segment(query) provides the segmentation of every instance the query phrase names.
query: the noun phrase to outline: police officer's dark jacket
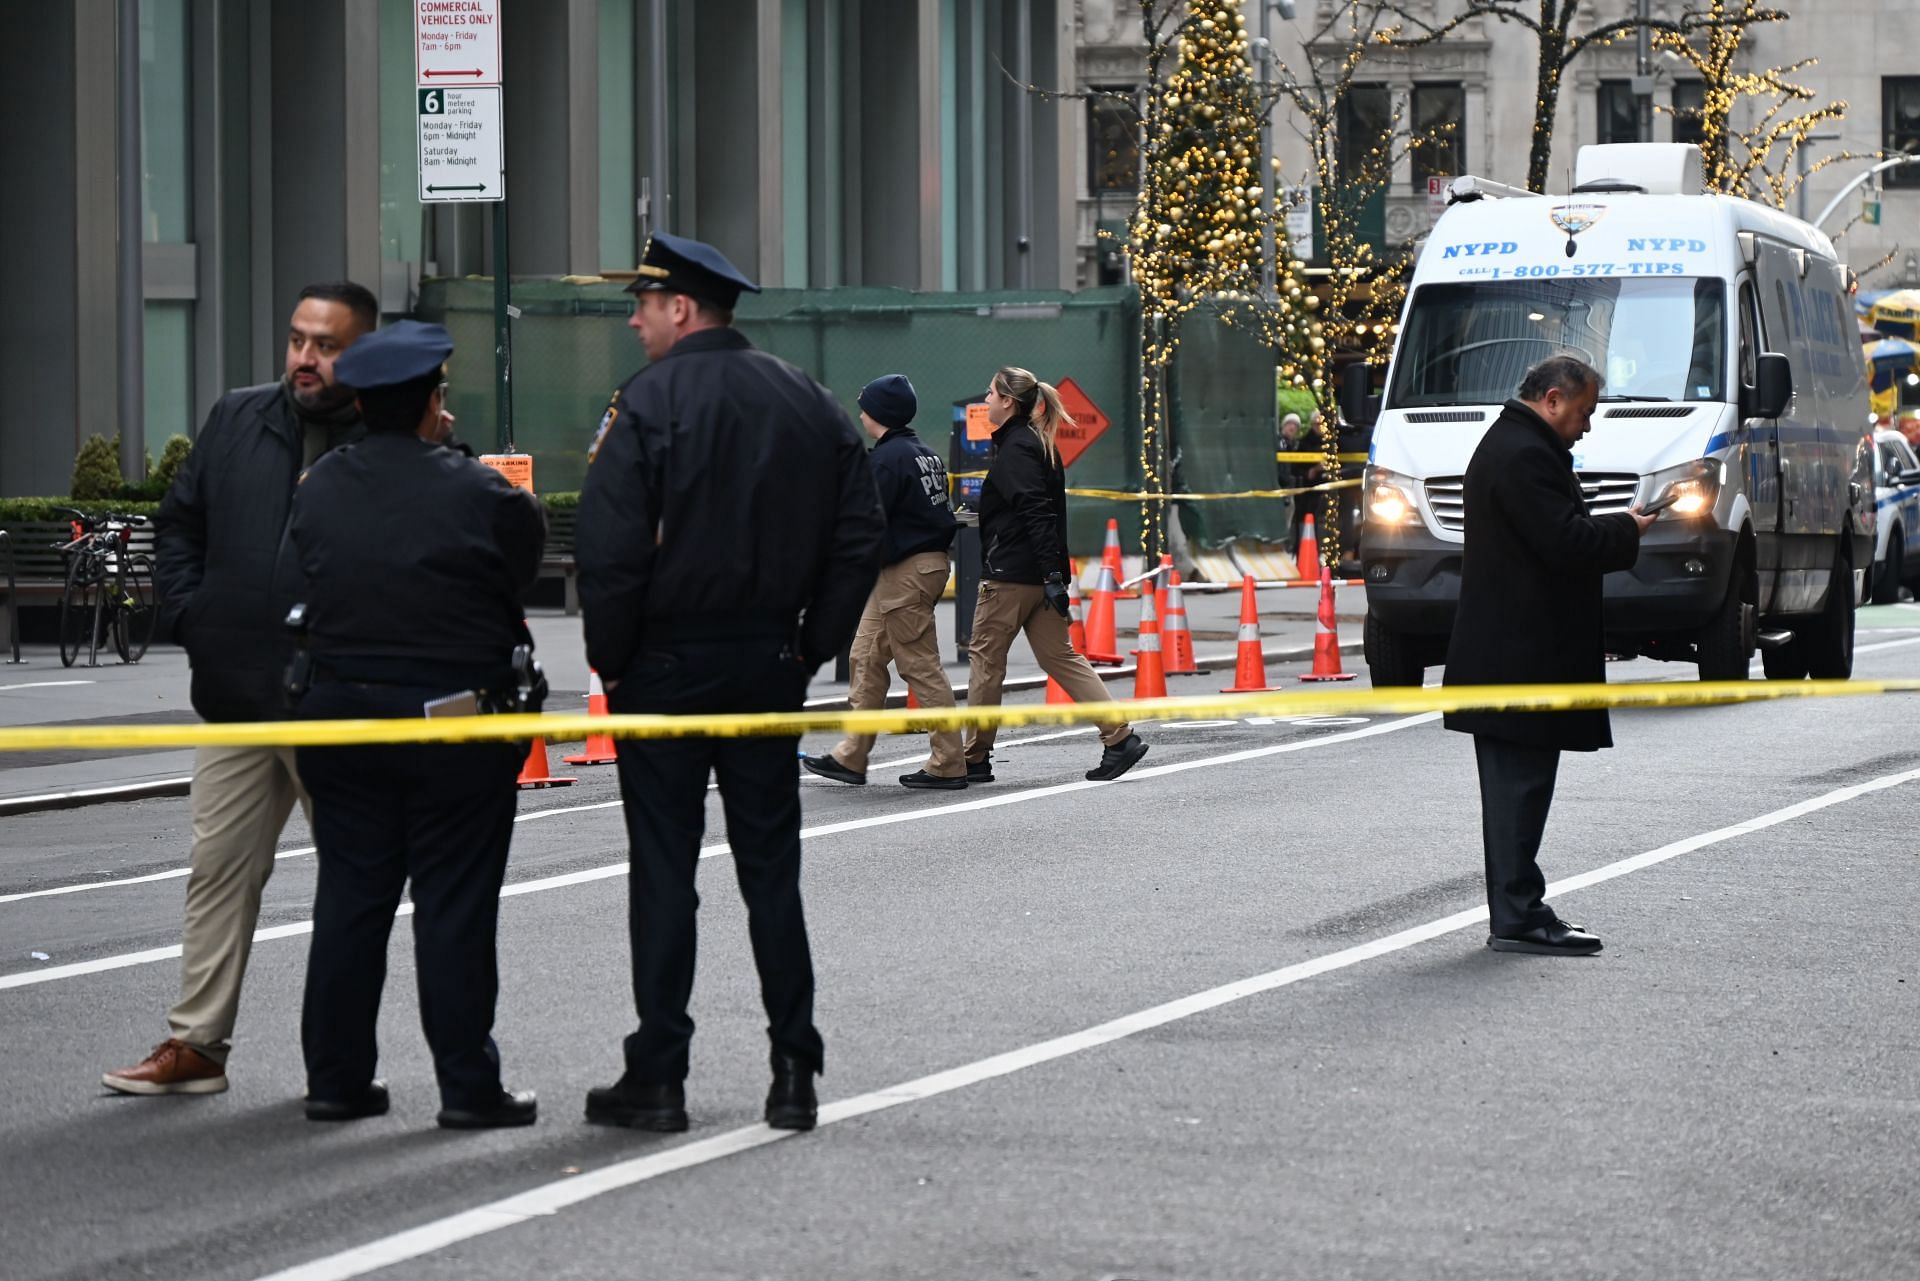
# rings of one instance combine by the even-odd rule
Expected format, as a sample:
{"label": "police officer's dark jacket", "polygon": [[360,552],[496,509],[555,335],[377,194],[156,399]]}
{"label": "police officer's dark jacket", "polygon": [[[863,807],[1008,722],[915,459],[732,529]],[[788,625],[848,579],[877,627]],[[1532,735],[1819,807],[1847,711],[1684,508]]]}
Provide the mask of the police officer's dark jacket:
{"label": "police officer's dark jacket", "polygon": [[981,490],[980,521],[983,578],[1029,584],[1042,584],[1050,573],[1068,574],[1065,474],[1056,457],[1049,457],[1043,441],[1024,414],[1009,418],[993,435],[993,456]]}
{"label": "police officer's dark jacket", "polygon": [[332,451],[309,468],[295,495],[288,534],[303,574],[308,612],[308,647],[314,656],[316,676],[404,684],[446,684],[449,689],[500,676],[509,669],[513,648],[525,639],[521,595],[537,578],[546,534],[544,509],[535,497],[510,485],[496,472],[458,452],[402,432],[374,432],[359,443]]}
{"label": "police officer's dark jacket", "polygon": [[757,350],[731,327],[692,332],[624,384],[607,410],[582,492],[576,532],[576,556],[588,660],[603,678],[620,678],[643,645],[744,635],[797,635],[797,658],[813,667],[837,654],[848,643],[877,574],[885,524],[866,449],[832,393],[789,363]]}
{"label": "police officer's dark jacket", "polygon": [[869,454],[887,523],[882,563],[890,566],[922,552],[947,551],[958,527],[951,510],[946,466],[940,456],[907,427],[890,428],[876,443]]}
{"label": "police officer's dark jacket", "polygon": [[284,714],[283,676],[291,645],[282,622],[297,597],[297,580],[280,554],[304,447],[305,426],[282,382],[231,391],[215,405],[156,516],[156,576],[162,600],[162,629],[185,646],[192,666],[192,704],[209,721],[271,720]]}
{"label": "police officer's dark jacket", "polygon": [[[1508,402],[1473,454],[1464,478],[1465,542],[1458,610],[1446,660],[1445,685],[1596,682],[1605,681],[1601,580],[1606,572],[1631,568],[1639,555],[1639,531],[1627,513],[1590,516],[1567,446],[1531,408],[1517,400]],[[1587,751],[1612,746],[1606,711],[1525,713],[1459,712],[1446,715],[1446,728],[1542,747]]]}

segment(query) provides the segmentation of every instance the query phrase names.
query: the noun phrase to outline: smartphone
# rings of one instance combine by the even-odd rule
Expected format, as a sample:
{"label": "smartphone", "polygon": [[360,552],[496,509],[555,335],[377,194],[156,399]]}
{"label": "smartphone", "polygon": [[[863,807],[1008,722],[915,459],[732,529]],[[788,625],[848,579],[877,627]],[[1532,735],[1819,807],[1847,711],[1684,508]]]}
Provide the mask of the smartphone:
{"label": "smartphone", "polygon": [[1677,500],[1679,495],[1675,491],[1670,489],[1666,494],[1640,508],[1640,515],[1651,516],[1665,510],[1673,505]]}

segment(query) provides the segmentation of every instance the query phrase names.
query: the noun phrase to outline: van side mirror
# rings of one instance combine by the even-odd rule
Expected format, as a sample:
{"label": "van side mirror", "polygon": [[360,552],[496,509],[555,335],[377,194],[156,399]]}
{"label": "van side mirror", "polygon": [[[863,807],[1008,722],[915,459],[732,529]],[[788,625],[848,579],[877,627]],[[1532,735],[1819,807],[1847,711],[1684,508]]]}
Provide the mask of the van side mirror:
{"label": "van side mirror", "polygon": [[1898,476],[1898,483],[1903,486],[1920,484],[1920,467],[1903,469]]}
{"label": "van side mirror", "polygon": [[1746,403],[1743,410],[1743,417],[1774,419],[1787,412],[1793,394],[1791,366],[1787,356],[1777,353],[1762,353],[1757,357],[1755,385],[1742,391]]}
{"label": "van side mirror", "polygon": [[1338,398],[1341,415],[1344,421],[1355,426],[1370,427],[1376,423],[1379,409],[1379,398],[1371,396],[1373,368],[1369,362],[1357,361],[1346,366],[1342,371]]}

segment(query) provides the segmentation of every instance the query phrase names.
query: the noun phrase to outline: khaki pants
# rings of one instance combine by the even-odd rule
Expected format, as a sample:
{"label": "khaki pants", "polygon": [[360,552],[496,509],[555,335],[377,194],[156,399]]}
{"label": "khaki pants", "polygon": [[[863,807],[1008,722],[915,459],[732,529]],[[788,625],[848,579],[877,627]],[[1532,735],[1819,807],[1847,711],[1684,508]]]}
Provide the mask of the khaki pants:
{"label": "khaki pants", "polygon": [[[968,707],[999,706],[1009,651],[1016,633],[1024,629],[1037,663],[1078,703],[1112,702],[1112,696],[1085,658],[1071,649],[1069,623],[1045,603],[1043,586],[984,579],[979,587],[969,654],[971,664]],[[997,734],[993,727],[969,730],[965,752],[968,762],[986,761]],[[1132,733],[1129,722],[1101,722],[1098,727],[1102,744],[1110,747],[1123,741]]]}
{"label": "khaki pants", "polygon": [[204,747],[197,750],[191,796],[193,839],[184,924],[181,997],[169,1013],[170,1035],[222,1064],[226,1061],[264,887],[274,868],[276,843],[297,800],[311,821],[311,803],[297,776],[293,748]]}
{"label": "khaki pants", "polygon": [[[889,687],[888,664],[892,661],[923,708],[954,707],[954,699],[939,654],[934,608],[948,580],[949,566],[946,552],[924,552],[882,569],[867,603],[851,646],[849,706],[856,710],[882,707]],[[935,777],[962,777],[966,772],[959,731],[937,731],[929,734],[931,753],[924,770]],[[848,735],[831,751],[834,758],[847,769],[865,773],[875,735]]]}

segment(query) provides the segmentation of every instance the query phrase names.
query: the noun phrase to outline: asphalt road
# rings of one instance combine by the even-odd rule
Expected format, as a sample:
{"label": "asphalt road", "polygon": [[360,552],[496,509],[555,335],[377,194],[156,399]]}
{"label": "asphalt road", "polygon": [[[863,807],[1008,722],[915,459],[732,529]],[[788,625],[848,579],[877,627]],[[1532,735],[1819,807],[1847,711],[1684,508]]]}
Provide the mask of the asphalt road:
{"label": "asphalt road", "polygon": [[[706,864],[689,1136],[648,1136],[581,1124],[584,1090],[615,1078],[628,1025],[623,829],[610,770],[523,799],[501,928],[500,1041],[510,1083],[541,1092],[539,1126],[491,1134],[443,1134],[412,992],[409,926],[396,926],[383,1035],[390,1116],[323,1128],[301,1119],[298,1009],[314,863],[296,820],[268,894],[225,1096],[121,1099],[96,1084],[160,1039],[175,983],[187,803],[162,799],[0,819],[0,1016],[20,1069],[0,1099],[0,1276],[52,1278],[348,1276],[388,1259],[380,1278],[1439,1278],[1839,1278],[1920,1276],[1920,964],[1907,929],[1920,910],[1920,742],[1910,698],[1879,698],[1614,715],[1616,751],[1566,758],[1544,859],[1562,912],[1604,936],[1607,951],[1587,961],[1496,955],[1484,948],[1471,743],[1425,718],[1142,726],[1153,753],[1119,784],[1080,782],[1097,751],[1090,731],[1009,731],[996,783],[948,796],[807,781],[807,891],[828,1056],[821,1130],[779,1140],[758,1123],[766,1049],[740,906],[721,850]],[[1920,666],[1920,633],[1862,631],[1859,675],[1906,675]],[[913,741],[883,740],[875,780],[915,767]],[[1682,669],[1633,662],[1612,679],[1678,677]]]}

